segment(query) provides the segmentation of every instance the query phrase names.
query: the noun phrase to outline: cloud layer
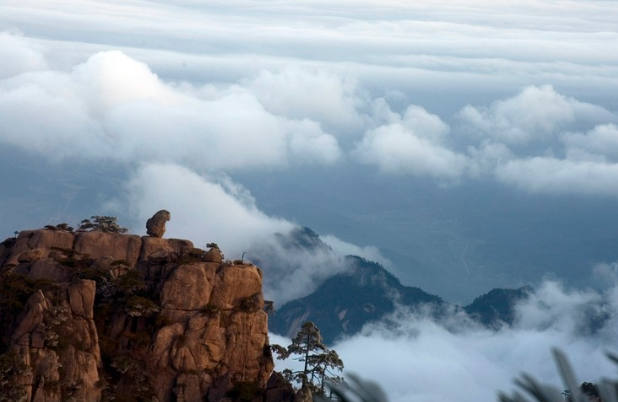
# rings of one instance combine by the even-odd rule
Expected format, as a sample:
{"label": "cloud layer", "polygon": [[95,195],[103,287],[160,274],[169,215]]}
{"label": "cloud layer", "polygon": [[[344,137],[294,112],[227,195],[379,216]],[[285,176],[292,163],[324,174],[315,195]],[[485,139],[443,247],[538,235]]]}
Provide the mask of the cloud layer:
{"label": "cloud layer", "polygon": [[184,163],[195,168],[224,169],[242,169],[256,167],[284,166],[290,163],[334,163],[341,156],[337,140],[322,130],[319,123],[308,119],[296,120],[275,115],[267,111],[255,96],[242,87],[230,86],[221,89],[165,83],[144,64],[117,51],[96,53],[67,72],[49,70],[31,71],[15,75],[0,82],[0,141],[41,153],[53,159],[65,158],[118,161],[128,163],[136,161],[162,161]]}
{"label": "cloud layer", "polygon": [[387,122],[366,132],[362,140],[358,143],[354,152],[360,162],[377,166],[383,173],[396,173],[438,177],[455,178],[462,174],[467,162],[466,157],[458,154],[444,145],[444,141],[449,131],[449,127],[437,116],[416,105],[410,105],[402,116],[389,110],[386,115]]}
{"label": "cloud layer", "polygon": [[532,86],[524,88],[520,93],[512,97],[494,102],[487,107],[478,108],[468,105],[461,110],[459,114],[462,120],[472,128],[479,131],[481,136],[489,137],[508,144],[518,145],[533,142],[542,142],[550,139],[563,129],[576,122],[592,122],[614,117],[611,113],[599,106],[581,102],[573,98],[566,97],[558,93],[550,86],[546,85],[538,87]]}
{"label": "cloud layer", "polygon": [[[580,381],[597,381],[602,376],[615,377],[615,367],[605,356],[605,350],[615,350],[618,322],[618,288],[612,287],[602,293],[568,290],[558,283],[549,281],[543,283],[529,300],[520,303],[517,307],[517,320],[512,328],[505,327],[496,331],[481,328],[462,315],[454,314],[440,324],[407,311],[401,310],[379,323],[367,325],[361,333],[333,346],[344,362],[346,371],[355,373],[379,383],[388,394],[390,402],[443,402],[452,401],[471,402],[496,400],[497,390],[507,391],[513,389],[512,380],[523,372],[531,374],[542,381],[564,389],[550,353],[551,347],[559,347],[568,355]],[[271,342],[285,344],[290,341],[276,335],[271,335]],[[294,365],[294,361],[277,362],[276,370]],[[593,323],[601,317],[601,324]]]}
{"label": "cloud layer", "polygon": [[4,33],[0,38],[3,50],[12,62],[0,68],[0,141],[55,159],[107,160],[130,164],[137,162],[170,162],[198,170],[239,171],[253,169],[284,168],[291,165],[332,165],[339,162],[374,165],[380,173],[434,178],[438,183],[453,183],[472,178],[488,177],[526,191],[544,193],[571,193],[618,196],[618,189],[613,184],[618,176],[616,114],[603,107],[561,94],[550,85],[528,86],[509,97],[495,100],[486,105],[464,105],[452,116],[440,116],[419,105],[401,102],[397,95],[373,98],[362,83],[335,70],[293,65],[251,74],[235,83],[206,83],[201,85],[163,80],[146,64],[118,51],[98,52],[67,70],[50,69],[40,43],[27,38]]}

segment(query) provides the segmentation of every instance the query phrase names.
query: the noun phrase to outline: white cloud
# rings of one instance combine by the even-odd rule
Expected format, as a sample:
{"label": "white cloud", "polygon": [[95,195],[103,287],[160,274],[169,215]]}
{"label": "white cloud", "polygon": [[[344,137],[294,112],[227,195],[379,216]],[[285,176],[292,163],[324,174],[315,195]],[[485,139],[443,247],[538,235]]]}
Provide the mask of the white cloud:
{"label": "white cloud", "polygon": [[387,103],[383,100],[378,100],[373,104],[374,120],[378,121],[385,121],[382,125],[366,131],[361,141],[356,144],[353,154],[359,162],[377,166],[383,173],[408,174],[420,176],[430,176],[442,179],[455,179],[463,174],[467,163],[466,157],[451,150],[445,145],[446,136],[450,128],[437,116],[416,105],[409,105],[402,116],[392,111]]}
{"label": "white cloud", "polygon": [[[563,134],[617,121],[606,108],[570,96],[610,105],[618,86],[618,56],[607,50],[618,38],[614,22],[618,10],[606,1],[586,1],[560,8],[552,1],[532,0],[518,5],[511,14],[502,12],[506,3],[466,0],[455,4],[435,1],[423,4],[353,0],[340,5],[314,0],[288,5],[237,0],[211,8],[197,2],[143,2],[131,0],[115,4],[94,0],[87,3],[73,1],[37,3],[11,1],[0,6],[0,29],[25,32],[24,36],[0,34],[0,59],[11,60],[0,67],[0,140],[54,158],[100,158],[128,163],[139,161],[173,162],[198,169],[238,170],[306,164],[335,164],[352,149],[353,159],[377,167],[381,172],[434,177],[440,182],[493,174],[510,184],[507,162],[526,164],[528,159],[554,154],[549,143]],[[578,164],[578,170],[609,171],[611,167],[602,163],[612,155],[598,150],[612,140],[591,132],[564,136],[566,161],[597,162],[595,169]],[[397,111],[411,101],[438,111],[443,119],[414,104],[400,113],[372,110],[381,98],[397,92]],[[444,119],[467,103],[458,116],[478,136],[467,143],[455,125],[450,133]],[[542,143],[546,149],[524,149],[520,155],[512,151],[534,143]],[[488,101],[523,88],[519,93],[503,100]],[[535,187],[515,184],[524,190]],[[351,136],[363,132],[362,140]]]}
{"label": "white cloud", "polygon": [[174,85],[164,82],[144,64],[115,50],[95,54],[68,73],[48,70],[25,73],[0,81],[0,141],[40,153],[49,158],[76,158],[116,160],[129,163],[137,161],[163,161],[184,163],[195,168],[228,169],[240,169],[267,166],[285,166],[291,163],[335,163],[341,155],[337,139],[322,130],[319,124],[308,119],[294,120],[269,113],[252,93],[240,86],[228,86],[219,90],[201,91],[188,85]]}
{"label": "white cloud", "polygon": [[345,256],[348,255],[352,255],[359,256],[367,260],[376,262],[386,267],[390,267],[392,265],[389,259],[381,254],[380,250],[374,246],[359,246],[342,240],[333,235],[320,235],[321,240],[333,249],[337,254]]}
{"label": "white cloud", "polygon": [[296,160],[308,163],[320,163],[328,165],[334,163],[340,159],[342,155],[336,139],[331,135],[324,133],[319,124],[306,119],[301,121],[289,121],[287,129],[289,133],[289,152]]}
{"label": "white cloud", "polygon": [[[191,239],[198,247],[202,247],[208,242],[217,242],[230,259],[239,258],[241,253],[256,239],[271,236],[277,232],[288,232],[294,225],[284,220],[267,216],[257,208],[254,202],[243,189],[226,180],[218,181],[202,176],[181,166],[169,164],[148,164],[140,167],[125,186],[132,215],[142,224],[158,210],[165,209],[171,212],[172,219],[167,224],[166,237],[184,238]],[[135,232],[144,232],[144,227],[135,228]]]}
{"label": "white cloud", "polygon": [[[581,182],[582,178],[608,178],[614,170],[606,161],[611,158],[615,116],[604,108],[561,94],[548,85],[526,87],[514,96],[496,101],[484,107],[465,106],[459,113],[460,119],[480,137],[462,137],[457,125],[454,131],[438,116],[417,105],[410,105],[398,114],[380,97],[371,99],[368,87],[376,84],[363,80],[357,65],[351,73],[340,66],[294,61],[274,63],[266,68],[248,67],[234,83],[213,82],[205,85],[165,81],[146,64],[117,51],[95,52],[87,61],[71,65],[70,71],[48,69],[40,48],[54,46],[52,42],[39,43],[31,39],[3,33],[5,48],[23,53],[25,62],[0,83],[0,141],[57,159],[68,158],[106,159],[129,163],[148,161],[178,163],[197,169],[216,169],[230,171],[263,167],[284,167],[294,164],[336,164],[348,151],[357,162],[376,166],[381,172],[434,177],[440,182],[451,182],[487,174],[529,191],[574,192],[589,194],[615,192],[606,188],[605,182],[586,185],[584,190],[569,184]],[[542,163],[551,164],[558,171],[544,172],[537,178],[522,178],[518,171],[530,171]],[[562,133],[591,123],[598,126],[585,134]],[[551,140],[565,145],[563,159],[553,155]],[[542,142],[547,149],[516,147],[529,142]],[[365,135],[353,144],[349,133],[363,130]],[[351,150],[342,149],[338,143],[344,137],[344,145],[354,145]],[[140,52],[147,58],[153,55],[143,48]]]}
{"label": "white cloud", "polygon": [[583,151],[602,156],[606,156],[614,161],[618,160],[618,127],[614,124],[606,124],[596,126],[591,130],[584,134],[580,133],[570,133],[563,136],[562,140],[567,148],[567,152],[573,153],[579,151]]}
{"label": "white cloud", "polygon": [[469,156],[470,163],[468,172],[471,177],[477,177],[493,173],[497,166],[502,165],[515,157],[512,152],[506,145],[499,142],[495,142],[487,139],[477,146],[469,146],[467,151]]}
{"label": "white cloud", "polygon": [[[253,238],[248,249],[247,258],[258,263],[265,272],[263,285],[265,299],[274,300],[277,306],[281,306],[289,301],[306,296],[311,293],[325,280],[335,274],[347,270],[348,266],[343,255],[334,250],[326,248],[306,249],[286,246],[280,242],[277,236],[264,236]],[[290,231],[280,233],[284,236],[289,235]]]}
{"label": "white cloud", "polygon": [[[539,193],[572,193],[592,195],[618,195],[618,168],[612,163],[618,155],[618,131],[614,123],[596,124],[601,121],[612,122],[617,117],[604,108],[562,95],[546,84],[540,87],[528,86],[512,97],[495,101],[486,107],[465,106],[457,115],[464,127],[457,125],[451,134],[449,126],[438,117],[415,105],[410,105],[402,115],[392,111],[389,105],[382,98],[373,101],[373,120],[382,124],[368,130],[352,152],[359,162],[377,166],[382,172],[434,177],[438,180],[491,177],[524,190]],[[585,134],[568,132],[568,128],[590,125],[596,126]],[[476,133],[472,136],[463,136],[463,132],[471,129]]]}
{"label": "white cloud", "polygon": [[229,60],[231,54],[247,54],[244,64],[260,62],[260,56],[300,59],[361,63],[369,67],[387,66],[440,72],[445,77],[456,75],[460,80],[478,73],[504,78],[508,81],[521,80],[530,81],[539,76],[543,79],[550,75],[565,81],[569,79],[611,81],[611,72],[615,70],[616,55],[606,51],[616,39],[615,24],[616,8],[607,1],[579,1],[566,6],[545,0],[533,0],[518,4],[505,13],[504,7],[513,5],[505,1],[464,0],[456,2],[427,1],[421,4],[395,1],[355,0],[336,4],[315,0],[292,4],[236,0],[213,6],[193,1],[144,3],[137,0],[129,0],[121,3],[65,1],[48,1],[44,5],[12,0],[3,3],[0,26],[21,26],[26,30],[61,40],[77,40],[102,43],[107,46],[140,46],[144,48],[174,50],[184,54],[199,53],[223,54]]}
{"label": "white cloud", "polygon": [[119,51],[108,51],[96,53],[89,57],[87,61],[74,67],[69,78],[74,82],[79,95],[90,108],[93,115],[103,115],[118,105],[142,102],[150,102],[163,105],[179,104],[184,100],[182,95],[163,83],[156,74],[154,74],[146,64],[131,58]]}
{"label": "white cloud", "polygon": [[529,86],[513,97],[493,102],[489,107],[475,107],[468,105],[459,112],[459,117],[474,130],[478,131],[484,136],[493,137],[508,144],[522,144],[530,142],[547,140],[554,136],[562,129],[575,122],[590,121],[611,118],[611,113],[601,107],[587,103],[559,94],[549,85],[539,86]]}
{"label": "white cloud", "polygon": [[549,157],[534,157],[530,158],[512,160],[496,168],[495,174],[498,180],[530,192],[557,194],[566,194],[573,193],[578,194],[618,196],[618,164],[594,161],[579,161]]}
{"label": "white cloud", "polygon": [[4,32],[0,32],[0,59],[2,62],[0,65],[0,79],[35,70],[42,70],[47,68],[47,62],[35,43],[26,38]]}
{"label": "white cloud", "polygon": [[[614,163],[618,154],[618,131],[614,123],[596,124],[603,121],[610,122],[617,118],[614,114],[599,106],[582,102],[558,93],[550,86],[524,88],[517,96],[493,102],[489,107],[478,108],[467,106],[461,110],[458,116],[470,127],[477,131],[479,144],[467,146],[470,163],[468,173],[476,177],[486,174],[493,175],[497,180],[524,190],[537,193],[603,195],[618,196],[618,165]],[[586,133],[572,132],[572,127],[595,126]]]}
{"label": "white cloud", "polygon": [[311,70],[288,67],[281,71],[273,72],[263,69],[254,80],[247,83],[249,87],[266,109],[273,113],[297,119],[310,119],[321,122],[327,126],[340,129],[356,129],[361,127],[362,119],[357,110],[357,106],[361,106],[362,100],[357,93],[356,83],[349,77],[344,77],[321,69]]}
{"label": "white cloud", "polygon": [[[440,402],[453,401],[470,402],[495,400],[498,389],[507,391],[513,388],[512,379],[524,371],[562,390],[562,385],[550,353],[551,347],[559,347],[569,356],[580,381],[596,381],[602,376],[615,377],[615,367],[605,356],[605,348],[614,349],[617,332],[618,294],[614,289],[602,294],[566,290],[556,282],[546,282],[538,289],[533,297],[518,306],[518,320],[513,327],[492,331],[474,325],[461,315],[451,316],[445,326],[401,310],[383,323],[367,325],[361,333],[333,346],[342,358],[347,372],[353,372],[378,382],[388,394],[391,402]],[[606,313],[610,315],[594,333],[583,331],[586,324]]]}
{"label": "white cloud", "polygon": [[414,131],[416,135],[434,143],[439,143],[445,140],[450,130],[449,126],[441,120],[439,116],[430,113],[420,106],[414,105],[407,106],[407,108],[401,119],[402,125],[410,130]]}

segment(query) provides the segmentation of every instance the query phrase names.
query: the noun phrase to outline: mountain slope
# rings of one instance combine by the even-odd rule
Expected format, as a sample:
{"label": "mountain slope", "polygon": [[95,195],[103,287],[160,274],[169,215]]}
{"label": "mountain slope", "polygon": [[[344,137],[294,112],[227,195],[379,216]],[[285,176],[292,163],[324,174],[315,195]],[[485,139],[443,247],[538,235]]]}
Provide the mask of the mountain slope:
{"label": "mountain slope", "polygon": [[476,298],[471,304],[464,307],[464,309],[471,317],[484,325],[492,328],[496,328],[503,324],[512,325],[515,319],[515,313],[514,308],[516,303],[526,298],[532,293],[533,289],[529,286],[525,286],[517,289],[494,289],[487,293]]}
{"label": "mountain slope", "polygon": [[[365,324],[378,321],[394,311],[398,305],[413,311],[427,305],[432,307],[428,310],[437,320],[449,310],[453,312],[464,312],[474,320],[489,328],[496,329],[505,324],[512,325],[515,318],[515,305],[533,292],[529,286],[518,289],[495,289],[475,299],[470,305],[463,307],[444,302],[440,297],[427,293],[420,288],[401,285],[400,280],[378,263],[369,261],[357,256],[346,256],[342,266],[332,267],[335,273],[323,282],[310,294],[304,297],[292,300],[271,312],[269,318],[269,331],[289,337],[294,336],[304,321],[313,321],[319,328],[326,343],[331,344],[342,336],[351,336],[360,331]],[[323,241],[318,234],[309,228],[303,226],[285,234],[277,235],[278,244],[283,250],[301,255],[334,253],[333,249]],[[257,264],[266,268],[266,272],[270,274],[270,281],[276,281],[281,286],[281,272],[293,272],[295,260],[290,263],[278,258],[278,254],[264,248],[252,251],[252,257]],[[332,259],[331,264],[339,260]]]}
{"label": "mountain slope", "polygon": [[387,271],[379,264],[354,256],[347,256],[346,261],[349,265],[349,270],[335,275],[328,279],[310,295],[287,303],[269,317],[269,329],[273,332],[292,337],[304,321],[312,321],[317,324],[326,343],[331,343],[341,336],[355,334],[368,322],[375,321],[394,311],[396,303],[414,308],[428,303],[438,307],[445,304],[440,297],[429,294],[418,288],[403,286],[398,279]]}

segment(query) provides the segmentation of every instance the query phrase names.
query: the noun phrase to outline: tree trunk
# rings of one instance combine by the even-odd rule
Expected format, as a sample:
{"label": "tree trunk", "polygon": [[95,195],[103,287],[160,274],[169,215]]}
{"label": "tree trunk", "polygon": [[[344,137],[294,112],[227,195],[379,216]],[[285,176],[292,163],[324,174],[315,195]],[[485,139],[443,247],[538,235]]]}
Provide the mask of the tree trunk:
{"label": "tree trunk", "polygon": [[306,381],[308,372],[308,363],[309,351],[310,343],[309,345],[310,340],[310,336],[308,333],[306,336],[306,348],[305,352],[304,371],[303,382],[303,386],[306,385]]}

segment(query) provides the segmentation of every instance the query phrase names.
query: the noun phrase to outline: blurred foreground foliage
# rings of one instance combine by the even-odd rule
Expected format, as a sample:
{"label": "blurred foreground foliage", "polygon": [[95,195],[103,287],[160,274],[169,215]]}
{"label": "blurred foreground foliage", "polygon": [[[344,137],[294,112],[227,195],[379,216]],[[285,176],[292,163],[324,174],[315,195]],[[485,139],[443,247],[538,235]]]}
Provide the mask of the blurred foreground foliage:
{"label": "blurred foreground foliage", "polygon": [[[514,391],[509,395],[499,391],[498,396],[498,402],[618,402],[618,379],[603,378],[597,383],[584,382],[580,384],[577,380],[571,365],[563,352],[558,349],[553,349],[552,353],[565,389],[561,390],[553,386],[542,383],[528,374],[522,374],[519,378],[515,379],[515,383],[520,390]],[[325,396],[315,395],[313,401],[318,402],[323,402],[334,399],[343,402],[388,402],[387,396],[378,384],[372,381],[363,379],[356,375],[347,373],[345,382],[339,383],[331,383],[327,385],[332,392],[331,396],[328,400]],[[618,366],[618,355],[607,353],[607,357]]]}

